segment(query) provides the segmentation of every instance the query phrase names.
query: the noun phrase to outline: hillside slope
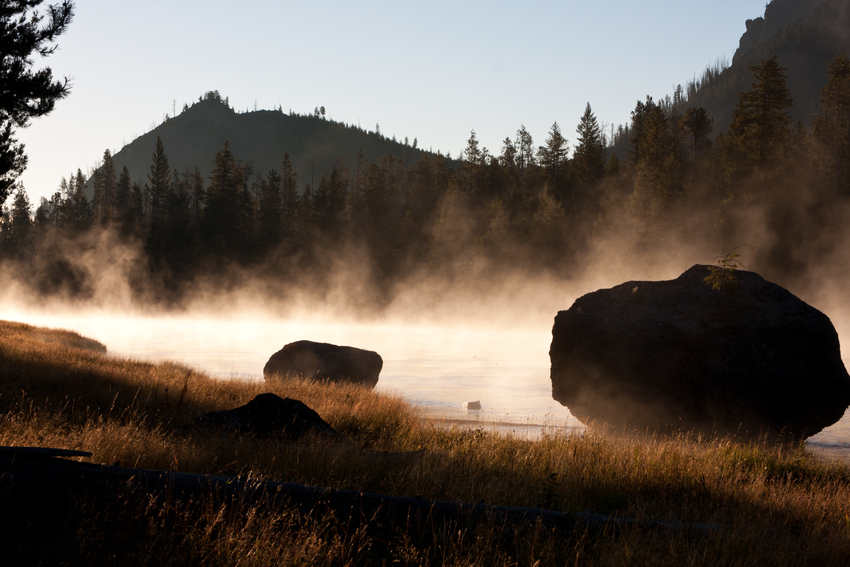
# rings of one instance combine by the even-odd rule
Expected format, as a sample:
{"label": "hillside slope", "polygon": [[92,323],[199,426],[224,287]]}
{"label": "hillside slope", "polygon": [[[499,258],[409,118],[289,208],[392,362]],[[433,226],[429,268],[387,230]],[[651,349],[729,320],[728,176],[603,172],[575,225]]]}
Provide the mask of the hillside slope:
{"label": "hillside slope", "polygon": [[[279,170],[284,153],[288,153],[298,176],[298,185],[301,190],[313,179],[316,186],[322,174],[329,173],[338,159],[344,157],[352,170],[356,167],[358,152],[362,151],[363,157],[374,163],[390,153],[409,164],[419,160],[426,152],[385,138],[378,134],[313,116],[288,115],[279,111],[263,110],[239,114],[218,98],[208,98],[198,102],[175,117],[167,120],[151,131],[139,137],[116,153],[113,158],[117,172],[127,165],[133,180],[144,186],[151,163],[151,158],[157,136],[162,139],[170,167],[181,173],[188,167],[192,172],[196,166],[207,180],[212,170],[214,156],[228,140],[232,153],[238,160],[252,165],[254,174],[264,175],[271,169]],[[315,158],[315,166],[311,169],[311,158]]]}
{"label": "hillside slope", "polygon": [[688,100],[682,107],[702,106],[713,119],[715,133],[724,132],[729,125],[740,91],[750,90],[753,79],[751,67],[776,54],[780,65],[788,68],[788,86],[794,100],[791,116],[807,125],[815,112],[818,99],[827,79],[828,64],[837,54],[850,52],[850,3],[845,0],[775,0],[766,7],[765,17],[747,21],[747,31],[742,37],[732,65]]}

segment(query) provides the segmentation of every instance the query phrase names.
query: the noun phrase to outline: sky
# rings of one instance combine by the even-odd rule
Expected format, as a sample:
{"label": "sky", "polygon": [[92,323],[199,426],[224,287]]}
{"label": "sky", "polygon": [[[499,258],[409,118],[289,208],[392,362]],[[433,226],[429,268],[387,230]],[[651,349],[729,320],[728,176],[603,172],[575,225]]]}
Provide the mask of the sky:
{"label": "sky", "polygon": [[115,152],[209,90],[218,90],[237,111],[281,108],[304,114],[324,105],[330,119],[381,132],[388,137],[416,139],[420,147],[457,156],[474,130],[482,146],[499,155],[505,138],[513,139],[522,124],[541,146],[555,121],[571,144],[587,102],[602,124],[625,124],[638,99],[666,96],[720,58],[731,60],[748,20],[764,15],[765,0],[726,0],[464,1],[339,1],[207,0],[137,1],[77,0],[75,17],[54,55],[34,61],[37,68],[49,65],[56,77],[71,77],[72,92],[53,111],[17,133],[30,159],[22,180],[34,206],[79,168],[86,172],[100,162],[105,149]]}

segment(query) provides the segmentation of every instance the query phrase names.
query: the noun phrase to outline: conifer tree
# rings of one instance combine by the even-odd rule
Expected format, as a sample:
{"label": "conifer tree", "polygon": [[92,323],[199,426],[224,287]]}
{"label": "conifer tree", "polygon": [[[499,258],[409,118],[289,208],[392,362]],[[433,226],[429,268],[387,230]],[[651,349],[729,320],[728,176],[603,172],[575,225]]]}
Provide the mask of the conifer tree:
{"label": "conifer tree", "polygon": [[536,166],[535,151],[532,137],[523,124],[517,132],[516,150],[517,148],[516,159],[516,164],[518,169],[520,181],[520,188],[521,192],[525,193],[530,181],[531,175],[531,169]]}
{"label": "conifer tree", "polygon": [[189,171],[187,166],[182,175],[175,170],[172,176],[172,187],[168,194],[167,211],[165,226],[165,254],[172,272],[179,273],[186,271],[192,260],[193,247],[192,220],[192,188],[193,176]]}
{"label": "conifer tree", "polygon": [[690,156],[695,164],[706,158],[711,147],[711,135],[713,128],[713,119],[709,118],[704,108],[700,107],[689,107],[681,118],[681,124],[687,136],[690,146]]}
{"label": "conifer tree", "polygon": [[294,245],[293,239],[297,229],[297,225],[299,205],[299,196],[297,186],[297,177],[292,164],[288,153],[285,153],[281,166],[281,239],[286,242],[291,250]]}
{"label": "conifer tree", "polygon": [[472,130],[465,149],[463,153],[463,159],[470,164],[480,165],[482,161],[482,153],[479,147],[479,143],[475,131]]}
{"label": "conifer tree", "polygon": [[56,38],[66,31],[72,20],[74,4],[69,0],[49,6],[46,11],[49,16],[46,20],[43,12],[39,13],[37,9],[43,0],[20,0],[3,2],[0,12],[0,116],[0,206],[4,203],[17,178],[26,169],[27,161],[23,146],[14,137],[14,128],[26,128],[31,118],[43,116],[52,111],[56,102],[69,94],[69,80],[55,81],[49,67],[34,72],[32,54],[36,53],[44,58],[56,50]]}
{"label": "conifer tree", "polygon": [[604,174],[604,146],[601,130],[589,102],[577,128],[578,140],[574,151],[573,164],[577,184],[580,191],[598,182]]}
{"label": "conifer tree", "polygon": [[239,257],[243,262],[251,259],[256,249],[256,214],[257,206],[250,180],[253,174],[250,164],[241,164],[237,162],[233,180],[236,190],[236,200],[231,213],[233,235],[229,242],[232,254]]}
{"label": "conifer tree", "polygon": [[234,216],[237,212],[239,187],[237,185],[237,163],[231,151],[229,142],[225,141],[222,149],[217,152],[214,158],[214,167],[210,177],[210,184],[207,191],[206,204],[201,221],[201,236],[203,246],[215,254],[225,254],[235,249],[236,223]]}
{"label": "conifer tree", "polygon": [[129,235],[133,234],[140,235],[142,231],[146,212],[145,209],[145,200],[144,191],[138,182],[134,182],[131,188],[128,206],[122,219],[122,233]]}
{"label": "conifer tree", "polygon": [[202,213],[202,208],[206,198],[206,193],[204,187],[204,179],[198,167],[195,168],[191,181],[191,230],[193,243],[196,248],[200,246],[200,232]]}
{"label": "conifer tree", "polygon": [[95,220],[99,220],[101,217],[101,210],[103,202],[103,188],[102,173],[99,167],[96,166],[92,176],[93,187],[93,195],[91,203],[92,213]]}
{"label": "conifer tree", "polygon": [[22,184],[18,183],[16,187],[11,209],[10,218],[10,233],[7,237],[7,245],[10,247],[12,254],[23,254],[28,247],[32,225],[32,207],[27,194]]}
{"label": "conifer tree", "polygon": [[512,171],[516,166],[517,150],[515,145],[511,139],[508,136],[503,142],[502,152],[499,157],[499,163],[504,167]]}
{"label": "conifer tree", "polygon": [[559,125],[555,122],[551,128],[544,146],[540,146],[538,150],[538,159],[543,170],[556,188],[560,188],[566,179],[567,160],[569,148],[567,141],[561,133]]}
{"label": "conifer tree", "polygon": [[683,190],[680,165],[674,145],[674,138],[670,130],[670,124],[661,107],[653,101],[651,97],[647,97],[646,102],[638,102],[632,114],[630,161],[635,170],[634,190],[630,199],[630,212],[642,231],[641,237],[661,234],[661,227],[666,221],[665,216],[670,204],[681,196]]}
{"label": "conifer tree", "polygon": [[145,189],[148,205],[147,215],[148,219],[148,235],[146,243],[149,252],[155,259],[159,259],[167,253],[168,239],[168,207],[171,194],[172,177],[163,143],[158,135],[154,151],[151,155],[152,161],[147,178],[150,184],[146,184]]}
{"label": "conifer tree", "polygon": [[313,239],[314,225],[313,193],[311,184],[307,184],[299,200],[298,218],[296,236],[296,248],[306,252]]}
{"label": "conifer tree", "polygon": [[49,199],[42,196],[40,199],[39,205],[36,210],[34,218],[34,226],[37,226],[42,231],[53,226],[52,219],[52,205]]}
{"label": "conifer tree", "polygon": [[116,213],[116,175],[114,162],[110,151],[106,149],[103,155],[103,163],[100,169],[101,174],[102,192],[102,201],[100,215],[100,219],[103,224],[110,224]]}
{"label": "conifer tree", "polygon": [[[752,90],[739,93],[739,98],[728,133],[724,139],[732,191],[736,191],[734,185],[751,181],[750,190],[760,192],[773,185],[767,178],[775,179],[782,175],[779,169],[791,146],[791,132],[792,120],[788,113],[793,102],[786,84],[786,68],[780,67],[775,55],[756,66],[751,67],[755,80],[752,84]],[[758,178],[752,178],[758,172]]]}
{"label": "conifer tree", "polygon": [[260,193],[258,207],[258,238],[261,249],[266,250],[277,245],[281,240],[282,202],[281,193],[282,179],[276,170],[270,170],[265,178],[260,183]]}
{"label": "conifer tree", "polygon": [[127,166],[124,166],[119,176],[116,188],[115,197],[115,213],[119,219],[123,219],[124,216],[129,206],[131,196],[132,184]]}
{"label": "conifer tree", "polygon": [[84,175],[79,167],[76,173],[73,177],[73,183],[69,183],[68,190],[70,194],[69,199],[69,223],[72,228],[78,231],[83,231],[90,227],[92,220],[92,209],[86,193],[87,187],[87,183]]}
{"label": "conifer tree", "polygon": [[818,112],[813,120],[812,129],[813,136],[822,149],[819,153],[821,169],[831,189],[834,199],[850,197],[850,156],[848,156],[850,137],[850,60],[843,54],[839,54],[829,64],[828,82],[824,87],[820,96]]}

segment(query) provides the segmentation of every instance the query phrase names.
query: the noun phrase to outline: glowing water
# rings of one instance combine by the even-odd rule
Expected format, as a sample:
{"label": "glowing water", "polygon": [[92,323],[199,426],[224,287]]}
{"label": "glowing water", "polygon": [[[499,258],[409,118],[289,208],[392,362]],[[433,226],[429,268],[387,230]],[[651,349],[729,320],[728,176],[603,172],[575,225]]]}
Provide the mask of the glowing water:
{"label": "glowing water", "polygon": [[[111,354],[151,360],[176,360],[221,378],[262,379],[262,368],[269,357],[287,343],[303,339],[354,346],[376,351],[383,357],[384,365],[377,388],[383,391],[398,393],[416,405],[424,407],[430,416],[451,420],[486,421],[486,427],[532,437],[549,428],[584,429],[569,411],[551,398],[548,349],[551,338],[551,323],[508,328],[421,326],[378,324],[341,324],[203,319],[60,316],[0,312],[0,319],[22,321],[34,325],[71,329],[106,344]],[[838,423],[808,440],[809,448],[818,455],[850,462],[850,417],[849,413]],[[463,401],[482,400],[482,411],[464,411]]]}

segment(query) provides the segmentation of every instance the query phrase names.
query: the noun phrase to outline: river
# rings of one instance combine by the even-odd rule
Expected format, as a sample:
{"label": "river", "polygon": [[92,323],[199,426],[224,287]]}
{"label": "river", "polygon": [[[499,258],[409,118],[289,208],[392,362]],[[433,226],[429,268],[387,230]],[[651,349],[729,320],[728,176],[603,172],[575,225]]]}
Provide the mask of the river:
{"label": "river", "polygon": [[[223,379],[262,380],[262,369],[268,358],[285,344],[302,339],[354,346],[379,352],[385,361],[377,390],[398,394],[424,410],[427,416],[467,427],[483,427],[533,439],[546,431],[582,432],[584,426],[551,397],[548,350],[551,339],[551,322],[493,327],[482,324],[460,326],[338,323],[246,320],[219,318],[88,316],[61,316],[0,310],[0,319],[73,330],[106,344],[110,354],[148,360],[175,360]],[[837,423],[807,440],[807,450],[822,458],[850,463],[850,412]],[[481,400],[482,411],[464,411],[463,401]]]}

